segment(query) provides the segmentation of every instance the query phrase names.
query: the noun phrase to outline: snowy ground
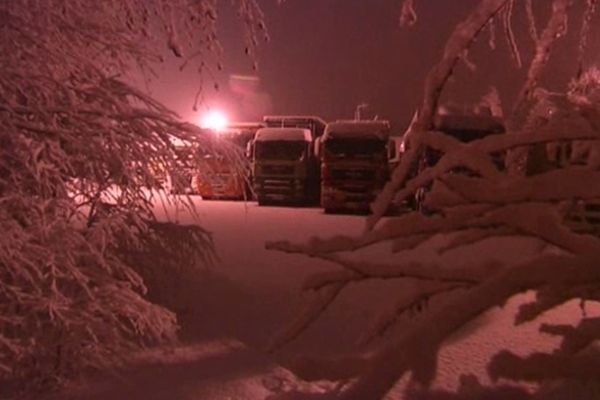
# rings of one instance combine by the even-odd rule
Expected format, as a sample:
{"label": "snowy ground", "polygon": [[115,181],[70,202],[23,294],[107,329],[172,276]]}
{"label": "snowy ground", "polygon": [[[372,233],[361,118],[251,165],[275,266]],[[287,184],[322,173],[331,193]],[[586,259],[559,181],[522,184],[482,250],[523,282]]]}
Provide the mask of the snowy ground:
{"label": "snowy ground", "polygon": [[[302,298],[300,287],[304,278],[314,272],[335,268],[327,263],[301,256],[269,251],[264,248],[264,241],[286,239],[303,242],[314,235],[359,234],[365,221],[359,216],[324,215],[321,210],[313,208],[298,209],[271,207],[258,207],[255,203],[209,202],[197,200],[201,225],[213,232],[220,264],[200,279],[187,297],[186,309],[180,316],[182,327],[182,344],[174,348],[157,350],[139,355],[119,376],[94,378],[53,397],[53,399],[180,399],[185,400],[264,399],[271,395],[300,385],[288,371],[277,365],[286,354],[309,353],[335,355],[354,350],[362,328],[379,311],[383,310],[403,291],[411,289],[412,283],[381,281],[356,285],[343,294],[331,310],[303,336],[275,355],[268,354],[263,350],[274,333],[298,311]],[[461,373],[475,372],[485,383],[485,365],[490,356],[502,346],[523,354],[534,349],[553,347],[556,343],[550,336],[541,340],[534,333],[538,325],[530,324],[514,329],[511,318],[517,305],[530,293],[519,298],[511,300],[503,309],[492,310],[451,339],[440,355],[440,368],[436,386],[448,388],[455,387]],[[497,240],[492,253],[489,243],[465,250],[449,252],[442,259],[448,266],[477,262],[483,259],[515,260],[527,257],[540,246],[534,241]],[[432,250],[445,239],[438,238],[413,252],[393,256],[398,257],[436,260],[439,256]],[[575,321],[581,314],[577,303],[569,303],[547,318],[557,322]],[[355,256],[384,259],[390,257],[387,245],[370,249]],[[193,222],[187,214],[169,210],[170,215],[184,222]],[[303,387],[319,392],[326,384]],[[396,390],[388,398],[401,399],[401,390]],[[411,320],[405,318],[395,329],[399,329]]]}

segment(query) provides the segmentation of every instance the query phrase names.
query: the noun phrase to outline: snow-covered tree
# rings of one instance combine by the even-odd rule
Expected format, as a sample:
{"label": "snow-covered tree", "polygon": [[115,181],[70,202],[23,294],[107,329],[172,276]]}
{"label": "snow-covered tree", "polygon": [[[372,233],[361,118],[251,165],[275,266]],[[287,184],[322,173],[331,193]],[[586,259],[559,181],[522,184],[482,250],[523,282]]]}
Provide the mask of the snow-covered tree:
{"label": "snow-covered tree", "polygon": [[[520,357],[505,349],[493,358],[487,367],[491,378],[516,382],[513,386],[484,387],[473,377],[465,377],[457,394],[426,390],[436,376],[438,354],[447,338],[489,309],[500,306],[519,293],[535,289],[535,300],[521,306],[515,318],[516,325],[536,319],[543,313],[573,299],[581,300],[583,309],[587,301],[600,301],[600,239],[589,233],[599,228],[581,218],[600,197],[597,144],[600,137],[600,112],[598,71],[582,66],[569,87],[556,94],[543,89],[542,73],[551,62],[553,46],[567,35],[567,22],[574,19],[574,9],[583,10],[581,29],[570,34],[579,36],[580,54],[585,53],[588,34],[595,14],[596,1],[557,0],[540,2],[505,0],[481,0],[465,20],[458,24],[448,40],[442,58],[427,75],[422,105],[407,135],[407,150],[387,186],[373,205],[363,236],[351,237],[314,238],[307,243],[272,242],[267,247],[330,261],[339,268],[309,278],[303,287],[312,294],[304,312],[273,339],[274,350],[295,339],[323,313],[349,285],[371,280],[408,279],[422,283],[410,297],[400,292],[393,312],[380,316],[367,331],[369,337],[380,337],[403,315],[416,309],[433,297],[442,305],[426,312],[374,349],[330,360],[301,357],[288,361],[298,375],[307,380],[327,379],[341,381],[335,392],[290,398],[337,398],[351,400],[382,398],[403,377],[410,373],[409,399],[475,399],[506,398],[517,399],[597,398],[599,353],[592,345],[600,336],[598,319],[584,315],[576,326],[542,325],[542,332],[563,338],[557,351]],[[431,130],[441,94],[449,78],[482,31],[493,28],[499,23],[504,26],[505,36],[518,66],[530,59],[524,83],[510,113],[504,112],[507,133],[465,143]],[[419,246],[440,233],[448,238],[442,252],[502,237],[535,238],[543,245],[535,257],[513,264],[486,264],[471,268],[455,268],[406,260],[403,252]],[[422,187],[431,185],[426,204],[438,212],[430,217],[413,212],[396,218],[382,219],[390,203],[405,200]],[[523,6],[534,50],[531,56],[522,58],[510,25],[516,7]],[[349,253],[385,242],[393,243],[388,263],[358,261]],[[414,169],[426,146],[444,154],[436,164],[413,175]],[[533,149],[542,149],[547,167],[513,173],[520,164],[532,157]],[[414,0],[404,2],[402,21],[410,25],[418,21]],[[505,153],[509,168],[499,169],[490,155]],[[459,167],[473,173],[465,174],[452,173]],[[519,380],[533,383],[526,387],[515,385]]]}
{"label": "snow-covered tree", "polygon": [[[219,45],[216,37],[217,0],[43,0],[0,1],[0,214],[0,398],[9,390],[51,384],[86,367],[99,367],[115,361],[130,349],[175,338],[177,323],[174,313],[148,300],[146,284],[163,262],[185,262],[193,269],[210,263],[213,249],[210,235],[198,227],[183,227],[155,221],[152,207],[164,183],[160,176],[176,164],[173,138],[213,151],[223,151],[235,156],[229,149],[211,142],[199,129],[180,120],[174,113],[145,93],[143,82],[153,77],[153,67],[166,57],[179,57],[182,67],[205,69],[218,68]],[[266,35],[260,10],[254,0],[235,1],[247,33],[248,53],[254,53],[259,35]]]}

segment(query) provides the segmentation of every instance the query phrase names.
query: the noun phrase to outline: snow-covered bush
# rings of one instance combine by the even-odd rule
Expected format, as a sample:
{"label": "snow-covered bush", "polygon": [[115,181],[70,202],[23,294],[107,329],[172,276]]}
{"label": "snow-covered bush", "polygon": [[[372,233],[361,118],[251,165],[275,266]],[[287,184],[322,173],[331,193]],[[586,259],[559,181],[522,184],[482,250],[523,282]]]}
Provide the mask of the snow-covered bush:
{"label": "snow-covered bush", "polygon": [[[544,28],[538,31],[531,1],[482,0],[465,20],[457,26],[446,45],[442,59],[431,71],[425,83],[424,99],[417,118],[407,134],[408,149],[384,191],[372,206],[373,214],[368,218],[365,233],[359,237],[314,238],[307,243],[272,242],[267,247],[283,251],[303,254],[335,263],[339,269],[310,277],[303,287],[313,294],[305,311],[273,340],[274,350],[296,338],[322,314],[348,285],[370,280],[409,279],[423,282],[412,298],[398,301],[393,312],[376,321],[370,332],[371,337],[381,336],[398,318],[433,297],[440,299],[439,306],[424,313],[411,324],[405,325],[392,337],[388,337],[375,349],[334,359],[297,358],[289,363],[300,377],[309,380],[330,379],[342,382],[336,392],[305,398],[380,399],[405,375],[410,374],[411,385],[406,397],[420,399],[514,399],[597,398],[599,352],[592,345],[600,336],[599,319],[583,315],[577,326],[542,325],[543,333],[562,337],[562,345],[553,353],[536,353],[524,358],[503,350],[489,362],[488,371],[491,378],[531,382],[529,387],[505,386],[483,387],[474,377],[463,377],[462,386],[456,394],[426,390],[436,376],[438,354],[446,339],[489,309],[504,304],[515,295],[530,290],[536,290],[535,300],[521,306],[515,318],[516,325],[537,319],[541,314],[573,299],[581,300],[583,309],[587,301],[600,301],[600,238],[571,229],[571,210],[574,202],[590,203],[600,198],[598,162],[596,144],[600,138],[600,108],[597,70],[583,70],[562,93],[549,93],[540,87],[542,72],[549,63],[554,44],[566,35],[567,22],[574,3],[584,12],[579,40],[583,52],[596,5],[595,1],[554,0],[543,4],[548,18]],[[479,33],[499,18],[504,25],[506,36],[518,65],[522,62],[510,25],[513,8],[524,4],[534,47],[525,81],[511,113],[505,113],[508,132],[465,143],[431,131],[441,92],[456,66]],[[535,257],[512,264],[487,264],[468,269],[404,260],[402,251],[416,247],[441,233],[450,239],[441,252],[504,236],[537,238],[544,245]],[[420,188],[432,184],[426,204],[440,212],[432,216],[410,213],[395,218],[381,219],[390,202],[404,200]],[[543,149],[546,162],[556,143],[582,146],[580,161],[569,161],[531,170],[513,166],[532,164],[533,149]],[[393,250],[388,263],[358,262],[348,252],[391,241]],[[413,177],[411,173],[426,146],[443,153],[438,163]],[[509,169],[499,170],[490,155],[506,153]],[[416,16],[413,1],[407,1],[404,11],[414,23]],[[458,167],[465,168],[475,174],[451,173]]]}
{"label": "snow-covered bush", "polygon": [[[198,227],[180,227],[155,221],[152,207],[158,201],[173,201],[161,194],[160,170],[172,168],[176,160],[173,138],[233,155],[225,145],[214,145],[198,128],[186,123],[130,82],[142,83],[152,75],[153,65],[169,55],[181,58],[181,63],[196,68],[217,68],[216,0],[71,0],[13,0],[0,2],[0,212],[0,397],[19,388],[52,384],[85,367],[105,366],[137,346],[174,339],[177,327],[176,317],[171,311],[148,300],[146,296],[146,278],[154,298],[161,298],[151,269],[167,259],[166,252],[191,261],[191,269],[209,263],[213,248],[208,234]],[[248,53],[253,52],[263,27],[260,10],[253,0],[237,1],[248,35]]]}

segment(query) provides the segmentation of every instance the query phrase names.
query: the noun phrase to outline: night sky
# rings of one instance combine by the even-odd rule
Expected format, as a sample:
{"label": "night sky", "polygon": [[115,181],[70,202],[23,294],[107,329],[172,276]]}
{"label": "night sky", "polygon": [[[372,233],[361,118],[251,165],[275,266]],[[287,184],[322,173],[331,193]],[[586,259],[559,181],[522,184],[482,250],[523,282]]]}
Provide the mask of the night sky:
{"label": "night sky", "polygon": [[[352,118],[356,105],[366,101],[370,106],[365,115],[390,119],[397,134],[403,132],[422,97],[423,82],[427,72],[440,57],[446,40],[455,25],[466,16],[477,0],[443,0],[417,1],[418,23],[411,29],[399,27],[400,0],[287,0],[279,6],[277,0],[261,0],[271,40],[261,44],[258,55],[259,71],[253,71],[251,59],[245,55],[242,28],[229,1],[220,2],[219,33],[224,52],[222,58],[224,69],[213,77],[206,77],[204,102],[196,115],[191,108],[199,79],[192,70],[180,74],[170,63],[163,67],[159,80],[153,83],[153,93],[166,104],[177,111],[184,119],[195,120],[209,108],[223,109],[233,121],[259,120],[263,114],[317,114],[328,120]],[[471,71],[462,63],[445,93],[445,98],[459,104],[474,104],[494,85],[499,88],[504,105],[508,108],[524,78],[524,68],[518,69],[512,59],[499,25],[496,31],[496,50],[491,50],[488,45],[489,34],[483,33],[471,52],[470,58],[477,66],[477,71]],[[560,60],[547,74],[547,85],[553,89],[559,89],[576,70],[575,35],[571,35],[557,45],[556,60]],[[526,37],[526,22],[519,6],[513,26],[527,64],[532,48],[531,40]],[[231,85],[231,75],[258,76],[260,84],[240,89],[235,77]],[[600,54],[597,29],[591,36],[591,54]],[[579,21],[573,18],[569,29],[579,31]],[[538,2],[538,8],[541,12],[548,4]],[[587,63],[598,63],[600,57],[593,57]],[[219,85],[218,92],[212,87],[215,80]]]}

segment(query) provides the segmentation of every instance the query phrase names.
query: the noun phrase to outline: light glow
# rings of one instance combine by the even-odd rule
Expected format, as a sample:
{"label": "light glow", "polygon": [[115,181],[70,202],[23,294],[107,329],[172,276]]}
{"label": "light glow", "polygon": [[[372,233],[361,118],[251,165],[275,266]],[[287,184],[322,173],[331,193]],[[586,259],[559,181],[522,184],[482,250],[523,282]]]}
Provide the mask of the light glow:
{"label": "light glow", "polygon": [[226,116],[223,112],[214,110],[210,112],[202,117],[200,124],[201,127],[207,129],[212,129],[218,132],[226,128],[228,124],[228,120]]}

